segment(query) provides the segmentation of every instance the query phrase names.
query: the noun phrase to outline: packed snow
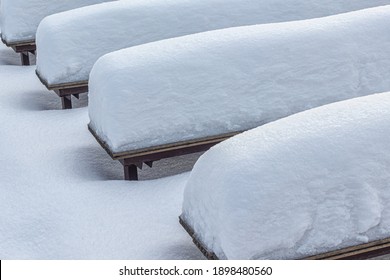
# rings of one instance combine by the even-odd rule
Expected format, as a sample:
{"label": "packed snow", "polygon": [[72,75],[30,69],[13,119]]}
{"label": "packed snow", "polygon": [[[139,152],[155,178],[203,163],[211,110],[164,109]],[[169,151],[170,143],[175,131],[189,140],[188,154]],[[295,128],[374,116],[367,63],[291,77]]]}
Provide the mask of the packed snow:
{"label": "packed snow", "polygon": [[34,0],[1,0],[0,5],[0,25],[2,32],[2,38],[9,44],[26,41],[34,40],[36,31],[41,20],[45,17],[52,14],[72,9],[113,0]]}
{"label": "packed snow", "polygon": [[389,237],[390,233],[390,111],[390,92],[345,101],[310,110],[257,128],[230,139],[206,152],[197,162],[190,176],[185,190],[183,206],[184,218],[195,230],[197,237],[210,249],[223,259],[295,259]]}
{"label": "packed snow", "polygon": [[320,19],[226,29],[156,42],[107,54],[98,60],[90,75],[90,89],[89,112],[92,128],[114,153],[127,151],[250,129],[265,123],[306,109],[341,100],[390,90],[390,5]]}
{"label": "packed snow", "polygon": [[314,18],[371,7],[390,4],[390,0],[324,0],[318,1],[296,0],[195,0],[134,0],[130,1],[113,2],[90,6],[50,16],[44,19],[38,28],[37,37],[38,58],[37,65],[38,72],[50,85],[86,81],[94,63],[101,55],[120,49],[163,39],[205,31],[237,26]]}

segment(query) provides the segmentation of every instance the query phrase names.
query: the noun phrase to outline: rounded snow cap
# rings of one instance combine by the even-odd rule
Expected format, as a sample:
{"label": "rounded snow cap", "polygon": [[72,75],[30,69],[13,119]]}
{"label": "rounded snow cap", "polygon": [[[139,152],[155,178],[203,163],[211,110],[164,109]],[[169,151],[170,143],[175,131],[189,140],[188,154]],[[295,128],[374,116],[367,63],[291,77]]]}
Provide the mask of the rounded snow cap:
{"label": "rounded snow cap", "polygon": [[279,259],[300,258],[388,237],[390,230],[390,208],[385,206],[390,204],[390,93],[382,93],[332,104],[307,111],[267,124],[236,136],[212,148],[201,157],[194,167],[184,193],[183,218],[194,231],[198,239],[202,242],[221,259]]}

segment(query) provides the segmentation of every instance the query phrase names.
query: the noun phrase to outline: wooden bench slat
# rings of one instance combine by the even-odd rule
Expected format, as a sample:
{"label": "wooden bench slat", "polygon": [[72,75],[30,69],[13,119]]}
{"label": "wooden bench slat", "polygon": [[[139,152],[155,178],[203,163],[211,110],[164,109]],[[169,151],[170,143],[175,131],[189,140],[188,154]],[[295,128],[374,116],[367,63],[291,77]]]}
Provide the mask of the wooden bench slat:
{"label": "wooden bench slat", "polygon": [[1,41],[8,47],[12,48],[15,52],[20,54],[21,56],[21,65],[26,66],[30,65],[30,61],[29,56],[30,53],[35,54],[36,50],[35,40],[31,40],[16,42],[10,43],[5,40],[1,34]]}
{"label": "wooden bench slat", "polygon": [[[1,37],[1,41],[8,47],[14,48],[18,47],[21,48],[25,47],[30,46],[30,48],[35,48],[32,50],[36,50],[36,46],[35,41],[34,39],[21,41],[13,42],[9,42],[5,40],[1,33],[0,39]],[[24,49],[24,51],[29,51],[33,49],[31,49]]]}
{"label": "wooden bench slat", "polygon": [[124,176],[125,180],[138,180],[137,170],[134,166],[140,168],[141,170],[144,163],[151,167],[154,161],[157,161],[162,159],[195,153],[205,151],[217,144],[241,132],[241,131],[191,140],[150,147],[117,153],[113,152],[109,147],[96,133],[89,124],[88,128],[91,133],[104,150],[108,153],[113,160],[119,160],[124,167]]}
{"label": "wooden bench slat", "polygon": [[72,82],[68,83],[50,84],[47,81],[39,72],[37,69],[35,72],[37,76],[43,85],[49,90],[64,90],[72,88],[87,87],[88,87],[88,80],[82,81]]}
{"label": "wooden bench slat", "polygon": [[[390,254],[390,238],[385,238],[387,239],[378,240],[362,244],[328,252],[304,258],[303,260],[347,260],[366,259],[383,255]],[[194,243],[204,255],[207,259],[214,260],[219,260],[215,253],[210,250],[197,238],[196,234],[192,228],[184,219],[181,215],[179,218],[179,222],[191,237]]]}
{"label": "wooden bench slat", "polygon": [[379,240],[375,241],[353,246],[346,248],[334,251],[316,255],[305,258],[307,260],[320,260],[355,259],[366,259],[369,257],[373,257],[381,255],[390,253],[390,238],[385,238],[387,239]]}
{"label": "wooden bench slat", "polygon": [[38,70],[35,71],[35,72],[37,76],[43,85],[49,90],[51,90],[55,92],[61,99],[62,105],[62,109],[71,109],[72,107],[72,102],[71,97],[72,95],[76,97],[77,99],[79,98],[79,94],[83,93],[87,93],[89,90],[88,85],[88,81],[83,81],[68,83],[49,85],[47,81],[40,74]]}
{"label": "wooden bench slat", "polygon": [[88,124],[88,129],[102,147],[109,154],[111,158],[115,160],[126,159],[132,159],[146,157],[150,155],[167,152],[172,152],[177,151],[181,149],[187,149],[199,146],[208,145],[214,145],[242,132],[243,131],[234,132],[218,135],[201,138],[185,141],[181,141],[170,144],[161,145],[148,148],[137,149],[130,151],[116,153],[111,150],[108,146],[95,132]]}

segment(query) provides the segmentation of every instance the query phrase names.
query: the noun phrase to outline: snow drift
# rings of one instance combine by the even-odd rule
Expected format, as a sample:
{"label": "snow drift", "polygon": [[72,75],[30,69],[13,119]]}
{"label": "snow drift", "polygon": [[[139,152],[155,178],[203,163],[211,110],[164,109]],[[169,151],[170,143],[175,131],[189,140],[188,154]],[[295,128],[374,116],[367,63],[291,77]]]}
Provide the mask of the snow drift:
{"label": "snow drift", "polygon": [[109,1],[114,1],[112,0],[33,0],[1,0],[0,11],[0,22],[2,37],[8,44],[19,42],[34,40],[37,28],[41,20],[46,16],[56,13],[80,7]]}
{"label": "snow drift", "polygon": [[390,111],[390,92],[349,100],[314,109],[285,118],[241,134],[213,147],[198,160],[187,183],[184,196],[183,213],[186,221],[194,228],[199,239],[203,242],[221,258],[236,259],[279,259],[300,258],[384,238],[390,236]]}
{"label": "snow drift", "polygon": [[43,20],[38,29],[37,36],[37,43],[38,53],[37,70],[43,78],[50,85],[86,81],[93,65],[99,57],[107,53],[124,48],[150,42],[199,32],[236,26],[314,18],[381,5],[390,4],[390,0],[318,0],[314,1],[300,0],[197,0],[132,0],[91,6],[51,16]]}
{"label": "snow drift", "polygon": [[324,18],[293,22],[233,28],[156,42],[119,51],[105,55],[97,61],[90,75],[90,99],[89,106],[90,126],[107,144],[113,152],[120,152],[250,129],[279,118],[314,107],[341,100],[390,90],[390,5]]}

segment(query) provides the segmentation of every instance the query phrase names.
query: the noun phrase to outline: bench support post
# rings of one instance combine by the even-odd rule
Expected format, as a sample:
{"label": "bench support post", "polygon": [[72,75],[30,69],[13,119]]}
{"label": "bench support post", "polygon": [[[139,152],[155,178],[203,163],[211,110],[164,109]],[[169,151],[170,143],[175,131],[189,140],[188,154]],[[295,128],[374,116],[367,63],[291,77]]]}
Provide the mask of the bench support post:
{"label": "bench support post", "polygon": [[72,106],[71,95],[67,95],[69,96],[62,96],[61,99],[62,105],[62,109],[72,109]]}
{"label": "bench support post", "polygon": [[12,48],[16,53],[20,54],[21,58],[21,64],[24,66],[29,66],[30,64],[30,59],[29,55],[30,53],[34,55],[36,50],[35,40],[32,40],[28,42],[10,43],[8,43],[1,38],[1,39],[5,45]]}
{"label": "bench support post", "polygon": [[22,52],[20,53],[21,57],[21,62],[23,66],[29,66],[30,64],[29,56],[29,52]]}
{"label": "bench support post", "polygon": [[124,166],[124,176],[125,180],[138,180],[137,168],[142,169],[143,165],[144,164],[152,168],[154,162],[163,159],[185,155],[205,151],[216,144],[229,138],[240,132],[235,132],[221,135],[217,137],[216,136],[198,139],[190,142],[181,142],[165,145],[157,146],[124,152],[117,153],[113,152],[106,142],[102,140],[90,125],[87,126],[89,130],[98,142],[110,156],[112,159],[117,160]]}
{"label": "bench support post", "polygon": [[124,176],[125,180],[133,181],[137,181],[138,179],[138,173],[137,166],[133,164],[127,165],[124,164]]}
{"label": "bench support post", "polygon": [[51,88],[47,86],[45,82],[41,79],[39,75],[38,76],[42,83],[46,85],[46,86],[49,90],[53,90],[61,99],[62,107],[62,109],[72,109],[72,96],[73,96],[78,99],[80,98],[80,94],[88,92],[88,85],[83,85],[71,87],[55,88]]}

